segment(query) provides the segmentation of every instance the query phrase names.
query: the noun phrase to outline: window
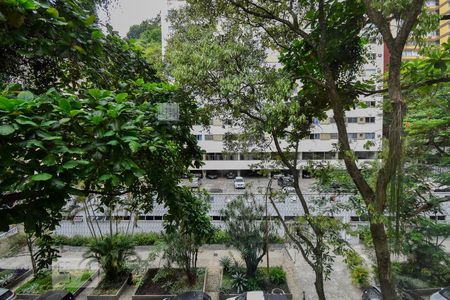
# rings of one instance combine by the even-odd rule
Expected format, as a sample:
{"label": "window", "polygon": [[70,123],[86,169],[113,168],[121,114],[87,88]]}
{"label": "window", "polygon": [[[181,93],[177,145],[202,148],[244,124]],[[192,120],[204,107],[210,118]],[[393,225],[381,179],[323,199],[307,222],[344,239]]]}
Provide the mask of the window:
{"label": "window", "polygon": [[405,56],[411,56],[415,57],[419,56],[418,51],[408,50],[404,50],[406,51],[403,51],[402,55]]}
{"label": "window", "polygon": [[375,133],[365,133],[365,139],[375,139]]}
{"label": "window", "polygon": [[309,160],[313,159],[313,153],[311,152],[303,152],[302,155],[302,159],[305,160]]}
{"label": "window", "polygon": [[222,153],[207,153],[206,158],[206,160],[224,160]]}
{"label": "window", "polygon": [[351,140],[356,140],[357,138],[357,133],[348,133],[347,136],[348,134],[348,139]]}
{"label": "window", "polygon": [[366,101],[365,103],[367,108],[371,108],[376,107],[376,101]]}
{"label": "window", "polygon": [[368,60],[371,61],[375,60],[376,58],[376,53],[369,53],[368,56]]}
{"label": "window", "polygon": [[312,133],[314,134],[310,134],[310,139],[315,140],[316,140],[320,139],[320,134],[318,133]]}
{"label": "window", "polygon": [[365,117],[365,123],[375,123],[375,117]]}
{"label": "window", "polygon": [[330,139],[338,139],[338,133],[330,133]]}
{"label": "window", "polygon": [[198,141],[202,141],[202,137],[204,137],[200,134],[196,135],[196,140]]}
{"label": "window", "polygon": [[431,221],[432,220],[436,220],[443,221],[446,219],[446,216],[442,215],[438,215],[436,216],[430,216]]}
{"label": "window", "polygon": [[320,122],[318,118],[314,117],[313,120],[313,124],[318,125],[320,124]]}
{"label": "window", "polygon": [[204,139],[206,141],[213,141],[214,140],[214,136],[210,134],[205,134]]}
{"label": "window", "polygon": [[349,117],[348,119],[347,117],[347,122],[350,123],[357,123],[357,118],[355,117]]}
{"label": "window", "polygon": [[358,159],[375,159],[376,157],[376,152],[370,151],[355,151],[355,155],[356,155]]}

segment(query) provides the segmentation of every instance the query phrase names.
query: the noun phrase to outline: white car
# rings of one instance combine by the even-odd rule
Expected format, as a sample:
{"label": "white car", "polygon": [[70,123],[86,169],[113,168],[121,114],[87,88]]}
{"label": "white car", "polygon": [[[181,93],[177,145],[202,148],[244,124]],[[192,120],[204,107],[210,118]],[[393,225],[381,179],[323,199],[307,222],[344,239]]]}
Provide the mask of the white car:
{"label": "white car", "polygon": [[435,293],[431,295],[430,300],[449,300],[450,298],[450,287],[446,287]]}
{"label": "white car", "polygon": [[190,183],[190,187],[193,188],[199,188],[201,184],[201,179],[197,177],[193,177],[191,182]]}
{"label": "white car", "polygon": [[251,291],[239,295],[235,297],[229,298],[226,300],[263,300],[265,299],[264,294],[264,292],[260,291]]}
{"label": "white car", "polygon": [[235,177],[234,181],[234,185],[235,189],[245,189],[245,182],[243,178],[238,176],[239,177]]}

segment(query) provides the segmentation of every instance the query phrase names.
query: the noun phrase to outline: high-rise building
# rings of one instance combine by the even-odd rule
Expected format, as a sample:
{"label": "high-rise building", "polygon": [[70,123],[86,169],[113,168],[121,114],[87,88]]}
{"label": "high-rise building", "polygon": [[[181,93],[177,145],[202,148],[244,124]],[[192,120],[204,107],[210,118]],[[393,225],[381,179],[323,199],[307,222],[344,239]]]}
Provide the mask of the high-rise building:
{"label": "high-rise building", "polygon": [[[206,173],[210,171],[221,173],[232,171],[236,174],[244,175],[253,173],[254,166],[261,163],[260,156],[270,156],[272,152],[276,152],[275,147],[268,149],[263,153],[228,153],[224,146],[224,136],[231,130],[230,126],[223,124],[221,120],[214,119],[206,129],[202,126],[194,126],[192,133],[196,136],[199,144],[205,151],[204,164],[199,171]],[[381,108],[382,96],[361,97],[362,105],[346,113],[347,128],[351,146],[359,160],[359,163],[376,159],[377,153],[381,150],[383,117]],[[338,133],[332,112],[328,110],[326,120],[315,120],[310,136],[306,139],[300,141],[299,168],[307,165],[309,161],[326,161],[344,165],[335,149],[338,142]],[[383,45],[374,43],[369,46],[369,61],[364,67],[364,77],[382,75],[384,50]],[[171,10],[181,8],[186,2],[181,0],[166,0],[165,7],[161,15],[163,52],[172,31],[167,17]],[[277,54],[268,56],[268,63],[278,64]]]}

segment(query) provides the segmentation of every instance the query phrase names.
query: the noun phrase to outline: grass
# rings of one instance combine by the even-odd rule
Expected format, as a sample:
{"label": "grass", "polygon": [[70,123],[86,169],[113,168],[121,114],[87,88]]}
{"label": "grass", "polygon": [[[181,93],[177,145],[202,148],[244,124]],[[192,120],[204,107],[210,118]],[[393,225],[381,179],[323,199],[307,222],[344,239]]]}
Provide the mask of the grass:
{"label": "grass", "polygon": [[16,291],[17,294],[42,294],[50,290],[65,290],[74,293],[93,273],[92,271],[84,270],[65,270],[63,274],[62,270],[61,272],[55,270],[51,271],[48,271],[36,277],[19,287]]}

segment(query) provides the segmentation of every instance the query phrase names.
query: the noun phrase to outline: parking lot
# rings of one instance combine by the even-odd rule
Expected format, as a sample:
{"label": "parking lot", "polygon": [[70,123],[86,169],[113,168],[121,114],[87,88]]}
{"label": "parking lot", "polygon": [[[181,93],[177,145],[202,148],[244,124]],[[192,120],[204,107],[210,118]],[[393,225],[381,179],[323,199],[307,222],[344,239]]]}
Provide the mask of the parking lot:
{"label": "parking lot", "polygon": [[[245,182],[246,188],[244,189],[236,189],[234,186],[234,180],[221,177],[215,179],[203,178],[201,180],[200,187],[206,190],[211,193],[220,193],[229,194],[250,192],[255,193],[265,193],[265,191],[269,182],[269,178],[263,177],[243,177]],[[305,193],[310,193],[312,184],[314,183],[314,179],[300,179],[300,186]],[[272,188],[276,190],[281,188],[277,183],[276,178],[272,182]],[[182,185],[190,186],[190,183],[188,179],[182,179]]]}

